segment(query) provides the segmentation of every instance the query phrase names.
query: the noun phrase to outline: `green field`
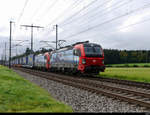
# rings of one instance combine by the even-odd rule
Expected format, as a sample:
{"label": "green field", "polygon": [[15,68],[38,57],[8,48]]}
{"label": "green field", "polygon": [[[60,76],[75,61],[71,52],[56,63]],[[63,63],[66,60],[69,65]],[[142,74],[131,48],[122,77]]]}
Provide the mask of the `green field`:
{"label": "green field", "polygon": [[113,67],[150,67],[150,63],[127,63],[125,64],[109,64],[105,65],[107,66],[110,67],[108,66]]}
{"label": "green field", "polygon": [[6,67],[0,66],[0,112],[72,112],[72,108],[64,104],[57,101],[50,96],[49,93],[35,84],[33,84],[28,81],[24,79],[14,72]]}
{"label": "green field", "polygon": [[126,80],[130,80],[144,82],[149,82],[150,84],[150,68],[106,68],[105,72],[101,72],[100,75],[101,76],[113,78],[123,79]]}

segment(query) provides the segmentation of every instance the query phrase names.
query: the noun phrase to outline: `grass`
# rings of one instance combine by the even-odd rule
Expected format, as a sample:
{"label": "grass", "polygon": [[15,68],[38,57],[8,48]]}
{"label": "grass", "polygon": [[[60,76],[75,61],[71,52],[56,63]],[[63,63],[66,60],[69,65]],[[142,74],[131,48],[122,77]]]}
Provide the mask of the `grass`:
{"label": "grass", "polygon": [[35,84],[33,84],[26,80],[21,77],[17,74],[11,70],[3,66],[0,66],[0,112],[72,112],[72,108],[60,102],[59,102],[51,97],[47,91],[46,93],[46,91]]}
{"label": "grass", "polygon": [[150,68],[106,68],[105,72],[101,72],[100,75],[101,76],[113,78],[116,78],[125,80],[129,80],[143,82],[149,82],[150,84]]}
{"label": "grass", "polygon": [[123,64],[108,64],[105,66],[116,67],[150,67],[150,63],[127,63]]}

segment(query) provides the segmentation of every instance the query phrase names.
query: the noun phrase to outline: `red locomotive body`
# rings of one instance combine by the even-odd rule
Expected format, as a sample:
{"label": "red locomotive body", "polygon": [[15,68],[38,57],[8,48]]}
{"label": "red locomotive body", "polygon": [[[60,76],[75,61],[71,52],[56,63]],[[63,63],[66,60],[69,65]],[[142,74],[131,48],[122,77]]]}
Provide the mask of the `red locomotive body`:
{"label": "red locomotive body", "polygon": [[79,44],[74,46],[74,48],[81,51],[81,56],[79,58],[78,70],[82,72],[83,73],[98,73],[100,71],[104,72],[105,68],[104,61],[104,53],[100,45],[88,43],[84,43],[86,44]]}
{"label": "red locomotive body", "polygon": [[50,55],[47,51],[44,55],[44,59],[46,60],[46,64],[45,62],[46,66],[45,64],[47,70],[51,69],[50,68]]}
{"label": "red locomotive body", "polygon": [[48,61],[47,59],[47,64],[49,61],[50,65],[50,70],[57,71],[69,72],[78,73],[76,72],[83,73],[94,73],[98,74],[100,71],[103,72],[104,72],[105,68],[104,61],[104,53],[100,45],[92,43],[86,42],[81,42],[74,44],[71,46],[63,48],[53,52],[51,52],[50,56],[50,60]]}

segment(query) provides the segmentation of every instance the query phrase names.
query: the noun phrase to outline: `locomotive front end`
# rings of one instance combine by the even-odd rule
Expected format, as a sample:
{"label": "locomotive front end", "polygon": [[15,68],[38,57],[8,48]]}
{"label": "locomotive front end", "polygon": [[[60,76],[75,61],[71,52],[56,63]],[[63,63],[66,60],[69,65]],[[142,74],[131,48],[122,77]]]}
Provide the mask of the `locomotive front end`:
{"label": "locomotive front end", "polygon": [[83,55],[81,61],[82,59],[81,64],[82,68],[82,72],[87,73],[96,73],[96,74],[100,72],[100,71],[103,72],[104,72],[105,68],[104,61],[104,53],[101,46],[97,44],[90,43],[86,43],[84,44],[83,45]]}

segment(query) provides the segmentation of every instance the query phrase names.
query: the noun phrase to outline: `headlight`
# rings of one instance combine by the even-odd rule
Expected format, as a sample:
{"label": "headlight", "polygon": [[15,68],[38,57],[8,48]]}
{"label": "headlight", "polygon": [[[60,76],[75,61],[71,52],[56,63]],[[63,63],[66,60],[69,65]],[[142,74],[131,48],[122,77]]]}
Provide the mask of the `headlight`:
{"label": "headlight", "polygon": [[82,64],[86,64],[86,59],[82,59]]}

